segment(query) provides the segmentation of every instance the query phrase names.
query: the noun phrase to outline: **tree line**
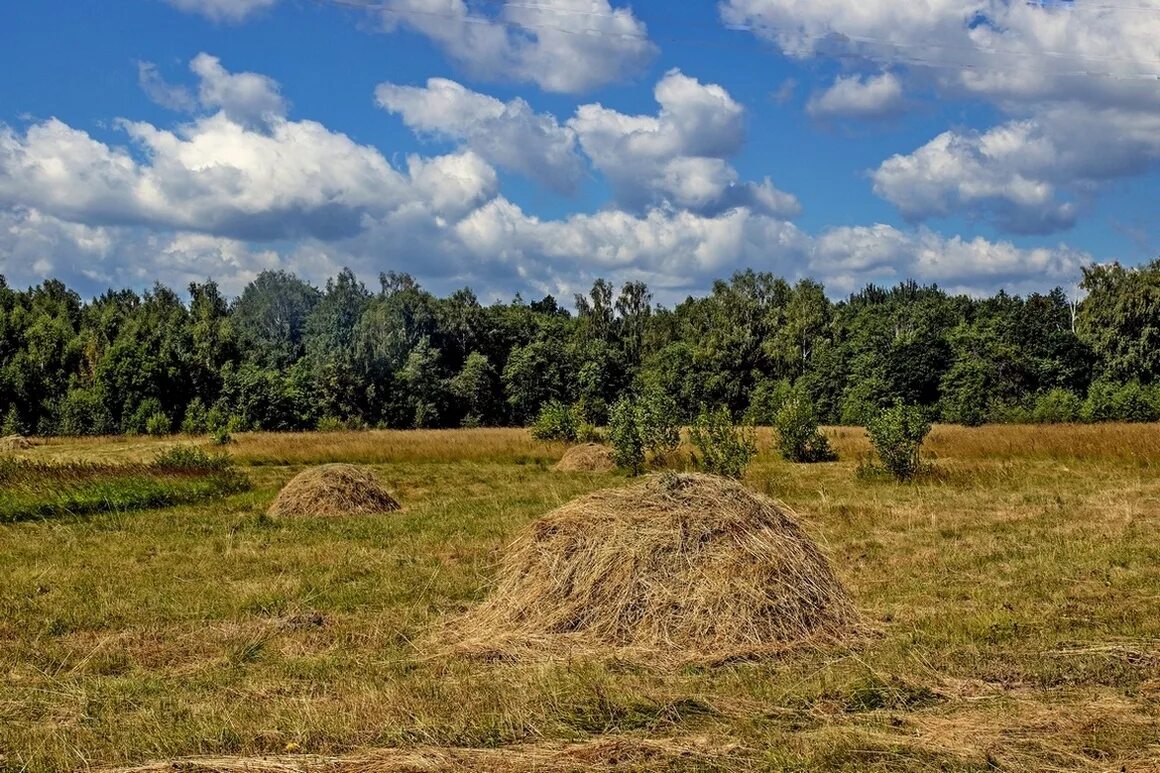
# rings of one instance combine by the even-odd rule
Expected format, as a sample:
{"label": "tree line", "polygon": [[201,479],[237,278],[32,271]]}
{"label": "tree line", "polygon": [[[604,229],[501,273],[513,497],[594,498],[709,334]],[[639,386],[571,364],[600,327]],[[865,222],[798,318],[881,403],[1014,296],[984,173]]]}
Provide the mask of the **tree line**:
{"label": "tree line", "polygon": [[319,288],[285,271],[264,271],[232,301],[212,281],[190,284],[187,299],[159,283],[151,291],[111,290],[88,302],[55,279],[26,290],[12,289],[0,276],[0,433],[73,435],[211,430],[295,430],[348,427],[416,428],[529,424],[546,404],[567,403],[586,423],[603,424],[619,398],[648,390],[665,394],[686,422],[707,406],[724,406],[735,419],[767,424],[791,395],[807,401],[826,423],[860,424],[897,401],[922,407],[931,420],[975,425],[986,422],[1160,420],[1160,264],[1159,260],[1138,268],[1096,264],[1083,269],[1083,301],[1073,302],[1062,289],[1021,297],[1004,292],[978,299],[907,281],[889,289],[872,285],[835,303],[815,280],[790,281],[747,270],[670,309],[655,304],[646,284],[631,281],[618,288],[601,279],[567,308],[552,297],[483,305],[469,288],[438,298],[405,274],[386,272],[372,291],[346,269]]}

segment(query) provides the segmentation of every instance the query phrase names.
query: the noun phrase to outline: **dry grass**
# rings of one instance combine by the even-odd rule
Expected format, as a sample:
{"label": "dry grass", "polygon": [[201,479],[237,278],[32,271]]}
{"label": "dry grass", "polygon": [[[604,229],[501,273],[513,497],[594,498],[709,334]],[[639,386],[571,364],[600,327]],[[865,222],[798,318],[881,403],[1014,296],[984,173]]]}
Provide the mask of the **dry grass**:
{"label": "dry grass", "polygon": [[596,656],[650,662],[717,662],[787,650],[798,644],[843,641],[856,626],[858,615],[827,560],[785,509],[731,480],[705,475],[661,474],[630,487],[605,490],[575,500],[532,524],[515,540],[501,566],[495,588],[488,600],[448,631],[455,652],[512,659],[527,654],[552,657]]}
{"label": "dry grass", "polygon": [[490,771],[496,773],[521,773],[532,770],[547,773],[578,773],[595,770],[640,771],[671,770],[678,766],[703,770],[734,770],[748,761],[740,745],[727,739],[689,738],[652,739],[608,738],[584,743],[523,745],[501,749],[471,749],[427,748],[383,750],[361,756],[338,758],[292,756],[253,758],[195,758],[119,770],[114,773],[160,773],[177,770],[189,773],[432,773],[472,771]]}
{"label": "dry grass", "polygon": [[399,504],[378,480],[373,470],[351,464],[329,464],[308,469],[295,477],[280,491],[267,512],[270,517],[333,517],[380,514],[399,510]]}
{"label": "dry grass", "polygon": [[0,438],[0,452],[14,452],[27,450],[33,447],[33,443],[25,437],[18,435],[13,435]]}
{"label": "dry grass", "polygon": [[586,443],[569,448],[560,461],[554,466],[554,470],[564,472],[611,472],[616,469],[611,450],[606,446],[594,443]]}
{"label": "dry grass", "polygon": [[[788,504],[806,535],[821,546],[865,619],[879,632],[856,648],[798,648],[781,657],[670,669],[601,659],[495,661],[434,656],[416,644],[487,600],[506,546],[538,518],[577,497],[626,482],[619,474],[557,474],[549,469],[565,449],[533,442],[523,430],[243,437],[226,451],[248,464],[254,490],[195,505],[0,526],[0,772],[41,773],[129,766],[152,760],[218,759],[223,767],[273,757],[289,765],[384,757],[488,771],[509,758],[534,768],[551,749],[708,741],[708,757],[671,756],[623,765],[624,769],[983,773],[987,771],[1155,771],[1160,763],[1160,426],[934,428],[930,446],[938,472],[908,486],[856,477],[858,456],[869,451],[861,430],[827,430],[844,459],[836,464],[787,465],[766,444],[746,477],[745,485]],[[379,460],[376,473],[408,506],[386,518],[270,519],[264,513],[280,488],[307,464]],[[204,439],[40,440],[21,455],[33,460],[148,461],[160,449]],[[711,753],[718,743],[742,745],[721,762]]]}

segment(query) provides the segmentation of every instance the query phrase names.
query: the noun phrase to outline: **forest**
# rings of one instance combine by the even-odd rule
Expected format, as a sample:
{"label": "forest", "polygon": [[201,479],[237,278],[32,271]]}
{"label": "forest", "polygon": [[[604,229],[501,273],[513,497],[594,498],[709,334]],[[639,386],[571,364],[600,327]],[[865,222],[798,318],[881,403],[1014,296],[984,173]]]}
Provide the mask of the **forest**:
{"label": "forest", "polygon": [[809,401],[823,423],[860,425],[881,408],[900,402],[921,406],[932,420],[950,423],[1150,421],[1160,420],[1160,264],[1159,260],[1143,266],[1091,265],[1083,270],[1081,301],[1060,290],[1020,297],[1002,292],[978,299],[907,281],[890,289],[874,286],[833,302],[821,284],[807,279],[792,283],[767,273],[743,271],[670,309],[655,304],[647,285],[633,281],[618,288],[600,279],[568,308],[554,297],[483,305],[469,288],[438,298],[405,274],[385,272],[372,290],[347,269],[320,288],[286,272],[263,272],[232,301],[211,281],[189,285],[187,298],[160,284],[149,291],[111,290],[88,302],[57,280],[19,291],[0,281],[0,434],[79,435],[261,430],[282,431],[371,427],[420,428],[528,425],[548,402],[568,404],[587,422],[602,424],[618,398],[645,390],[663,390],[688,421],[706,406],[726,406],[738,421],[766,424],[791,394]]}

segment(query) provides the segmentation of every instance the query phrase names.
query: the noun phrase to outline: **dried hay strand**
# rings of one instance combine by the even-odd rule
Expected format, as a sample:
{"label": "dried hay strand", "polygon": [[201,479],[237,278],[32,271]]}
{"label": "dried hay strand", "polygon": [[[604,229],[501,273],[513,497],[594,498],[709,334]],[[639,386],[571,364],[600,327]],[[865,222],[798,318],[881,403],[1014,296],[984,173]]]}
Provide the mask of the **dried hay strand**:
{"label": "dried hay strand", "polygon": [[587,443],[569,448],[565,453],[559,463],[554,466],[554,470],[564,472],[611,472],[616,469],[611,450],[606,446],[594,443]]}
{"label": "dried hay strand", "polygon": [[20,435],[13,435],[0,438],[0,452],[7,452],[27,450],[33,447],[33,443],[26,438]]}
{"label": "dried hay strand", "polygon": [[308,469],[291,480],[279,493],[268,510],[270,517],[333,517],[349,515],[364,515],[385,513],[400,509],[400,505],[382,485],[370,468],[346,464],[329,464]]}
{"label": "dried hay strand", "polygon": [[531,525],[514,541],[502,563],[493,592],[484,603],[440,632],[442,651],[492,659],[603,657],[664,664],[711,663],[781,653],[798,646],[848,641],[859,627],[859,616],[825,556],[800,527],[788,509],[734,481],[709,475],[668,473],[649,477],[637,485],[597,492],[572,501]]}
{"label": "dried hay strand", "polygon": [[487,771],[491,773],[512,773],[533,770],[549,773],[578,773],[595,770],[639,771],[658,770],[749,770],[753,763],[736,742],[698,738],[640,739],[609,737],[585,743],[549,743],[489,749],[441,748],[392,749],[373,752],[360,757],[338,758],[299,756],[248,758],[191,758],[119,770],[115,773],[164,773],[169,770],[190,773],[441,773],[445,771]]}

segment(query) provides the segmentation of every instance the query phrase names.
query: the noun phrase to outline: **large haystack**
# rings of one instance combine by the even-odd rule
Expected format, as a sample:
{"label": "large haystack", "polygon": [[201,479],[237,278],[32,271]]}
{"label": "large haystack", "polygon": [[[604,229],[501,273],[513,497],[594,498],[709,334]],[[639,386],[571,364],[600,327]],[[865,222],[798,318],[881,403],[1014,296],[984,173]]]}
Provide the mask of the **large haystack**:
{"label": "large haystack", "polygon": [[785,508],[733,481],[711,476],[661,474],[630,487],[603,491],[576,499],[531,525],[514,541],[501,567],[496,587],[487,601],[443,632],[452,652],[496,658],[531,656],[608,655],[632,660],[702,662],[775,653],[810,642],[831,642],[846,636],[856,627],[858,615],[828,561]]}
{"label": "large haystack", "polygon": [[31,441],[20,435],[12,435],[6,437],[0,438],[0,452],[10,452],[26,450],[32,448],[33,445]]}
{"label": "large haystack", "polygon": [[593,443],[588,443],[569,448],[560,461],[554,468],[556,471],[571,472],[610,472],[616,469],[611,450],[606,446]]}
{"label": "large haystack", "polygon": [[291,480],[280,492],[269,509],[268,514],[274,517],[326,517],[376,514],[399,510],[399,504],[381,484],[369,468],[346,464],[331,464],[308,469]]}

